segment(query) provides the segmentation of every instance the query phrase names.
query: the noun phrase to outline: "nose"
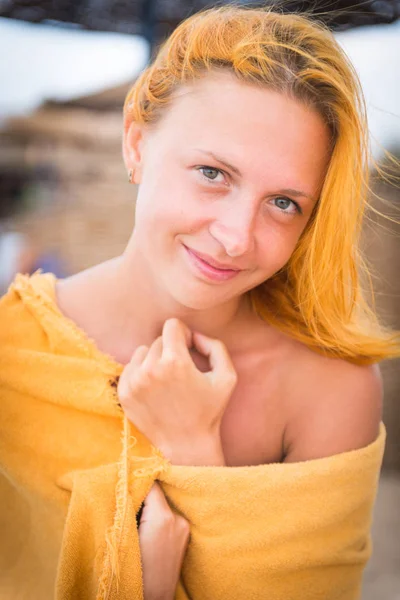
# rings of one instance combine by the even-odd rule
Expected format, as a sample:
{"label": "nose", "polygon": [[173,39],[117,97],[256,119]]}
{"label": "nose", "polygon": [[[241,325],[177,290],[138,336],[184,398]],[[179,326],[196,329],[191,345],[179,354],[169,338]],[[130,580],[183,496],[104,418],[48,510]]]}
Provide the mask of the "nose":
{"label": "nose", "polygon": [[231,206],[228,207],[222,217],[214,220],[209,227],[210,234],[223,246],[226,253],[231,257],[235,257],[243,255],[253,250],[255,242],[254,237],[254,224],[255,218],[251,208],[247,204],[247,208],[240,210]]}

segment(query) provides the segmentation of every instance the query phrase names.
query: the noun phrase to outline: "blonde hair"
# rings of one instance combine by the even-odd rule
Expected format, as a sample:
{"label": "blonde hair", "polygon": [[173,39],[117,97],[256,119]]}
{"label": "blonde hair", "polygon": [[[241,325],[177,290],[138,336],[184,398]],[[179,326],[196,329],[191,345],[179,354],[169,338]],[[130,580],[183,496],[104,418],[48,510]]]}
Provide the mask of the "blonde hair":
{"label": "blonde hair", "polygon": [[369,272],[359,250],[362,219],[367,204],[369,156],[369,143],[365,106],[357,75],[329,29],[303,15],[283,14],[269,8],[252,8],[228,5],[204,10],[183,21],[161,46],[154,60],[136,81],[126,97],[124,108],[125,123],[136,122],[149,125],[157,122],[174,97],[174,93],[181,85],[204,76],[211,70],[222,68],[230,70],[241,80],[275,90],[297,99],[317,110],[331,131],[332,141],[331,159],[318,203],[288,263],[272,277],[248,292],[253,309],[261,318],[318,352],[360,364],[367,364],[400,355],[399,337],[379,324],[375,311],[368,306],[361,289],[360,277],[370,281]]}

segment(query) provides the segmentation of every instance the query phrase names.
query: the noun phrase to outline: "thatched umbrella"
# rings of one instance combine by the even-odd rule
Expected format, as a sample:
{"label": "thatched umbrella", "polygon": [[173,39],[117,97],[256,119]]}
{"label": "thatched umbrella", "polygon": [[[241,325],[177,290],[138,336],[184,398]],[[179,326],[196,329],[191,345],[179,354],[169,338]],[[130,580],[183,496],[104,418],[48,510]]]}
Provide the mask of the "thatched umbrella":
{"label": "thatched umbrella", "polygon": [[[178,23],[191,14],[215,3],[205,0],[123,0],[86,0],[79,2],[71,2],[67,0],[7,0],[0,3],[0,17],[6,17],[33,22],[42,22],[48,20],[75,24],[87,29],[144,35],[154,47],[174,29]],[[290,0],[282,3],[281,10],[288,12],[307,11],[318,15],[319,19],[325,22],[335,31],[357,26],[392,22],[400,17],[400,0]],[[236,4],[242,4],[258,6],[267,4],[269,1],[236,0]]]}

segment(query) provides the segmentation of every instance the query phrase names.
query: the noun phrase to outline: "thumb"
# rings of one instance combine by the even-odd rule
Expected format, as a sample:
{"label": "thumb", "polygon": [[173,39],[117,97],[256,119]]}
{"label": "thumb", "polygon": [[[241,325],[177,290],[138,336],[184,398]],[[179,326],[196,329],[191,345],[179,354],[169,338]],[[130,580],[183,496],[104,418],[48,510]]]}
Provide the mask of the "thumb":
{"label": "thumb", "polygon": [[186,343],[187,348],[190,349],[191,348],[193,343],[192,336],[192,332],[191,330],[183,321],[179,320],[185,337]]}

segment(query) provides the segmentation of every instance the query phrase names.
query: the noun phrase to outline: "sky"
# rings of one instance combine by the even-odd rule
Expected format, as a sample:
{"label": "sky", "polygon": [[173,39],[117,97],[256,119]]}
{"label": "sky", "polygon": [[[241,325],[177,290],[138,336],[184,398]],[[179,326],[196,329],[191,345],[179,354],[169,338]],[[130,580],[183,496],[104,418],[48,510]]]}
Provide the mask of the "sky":
{"label": "sky", "polygon": [[34,110],[45,100],[54,100],[65,101],[101,91],[133,80],[145,66],[149,58],[149,44],[143,37],[91,31],[46,25],[27,23],[0,17],[0,119],[10,116],[24,115]]}
{"label": "sky", "polygon": [[[9,117],[28,114],[38,108],[44,100],[67,101],[132,81],[148,63],[150,49],[147,41],[139,36],[88,31],[75,28],[57,27],[47,24],[34,24],[0,18],[0,123]],[[377,161],[383,155],[382,147],[391,150],[400,148],[400,20],[390,25],[380,25],[357,28],[337,33],[336,38],[352,61],[360,78],[367,104],[373,154]]]}
{"label": "sky", "polygon": [[343,48],[355,67],[361,82],[367,106],[369,126],[371,137],[371,147],[375,158],[379,159],[383,153],[382,146],[388,150],[400,150],[400,20],[390,25],[380,25],[357,28],[337,33],[335,37]]}

